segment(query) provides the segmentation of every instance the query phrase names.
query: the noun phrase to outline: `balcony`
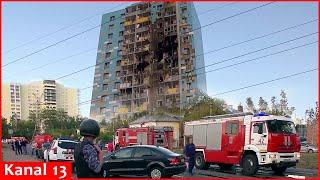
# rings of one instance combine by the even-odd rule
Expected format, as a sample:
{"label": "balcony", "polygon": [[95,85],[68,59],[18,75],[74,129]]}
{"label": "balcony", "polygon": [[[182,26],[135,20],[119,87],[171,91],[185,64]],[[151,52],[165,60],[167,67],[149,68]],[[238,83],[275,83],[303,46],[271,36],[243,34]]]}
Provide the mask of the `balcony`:
{"label": "balcony", "polygon": [[142,23],[146,22],[150,20],[149,17],[143,17],[136,19],[135,23],[138,23],[136,24],[141,23]]}
{"label": "balcony", "polygon": [[132,86],[132,83],[123,83],[121,84],[120,85],[120,89],[124,89],[129,88]]}
{"label": "balcony", "polygon": [[178,92],[178,88],[168,88],[167,91],[168,94],[177,94]]}

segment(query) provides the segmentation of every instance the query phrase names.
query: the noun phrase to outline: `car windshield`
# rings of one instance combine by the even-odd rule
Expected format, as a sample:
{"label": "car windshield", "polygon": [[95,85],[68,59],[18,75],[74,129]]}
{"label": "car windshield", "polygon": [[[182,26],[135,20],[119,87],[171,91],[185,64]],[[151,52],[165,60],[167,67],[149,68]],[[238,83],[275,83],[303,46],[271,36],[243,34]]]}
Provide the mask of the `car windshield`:
{"label": "car windshield", "polygon": [[68,141],[59,141],[58,144],[59,147],[65,149],[74,149],[74,148],[77,143],[76,142]]}
{"label": "car windshield", "polygon": [[268,120],[267,123],[268,127],[268,131],[271,133],[281,133],[296,134],[296,132],[295,127],[293,122],[281,120],[276,120],[276,119],[274,120]]}

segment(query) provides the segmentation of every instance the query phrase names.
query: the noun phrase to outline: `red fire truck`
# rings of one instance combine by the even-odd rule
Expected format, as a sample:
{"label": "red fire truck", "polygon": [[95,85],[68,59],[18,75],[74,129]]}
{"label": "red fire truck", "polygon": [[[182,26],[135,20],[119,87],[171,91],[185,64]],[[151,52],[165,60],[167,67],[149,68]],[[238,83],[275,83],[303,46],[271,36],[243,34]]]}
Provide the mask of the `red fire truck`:
{"label": "red fire truck", "polygon": [[173,141],[173,132],[172,128],[168,127],[156,128],[158,127],[140,127],[138,128],[121,128],[117,130],[115,135],[114,142],[114,149],[116,150],[120,148],[132,145],[156,145],[164,147],[170,149],[172,149]]}
{"label": "red fire truck", "polygon": [[260,166],[271,167],[274,172],[278,174],[283,173],[288,167],[295,166],[300,158],[300,139],[296,133],[294,124],[290,118],[286,116],[279,116],[269,115],[262,113],[254,115],[250,113],[241,113],[237,114],[232,114],[206,117],[198,121],[186,122],[184,127],[185,139],[186,143],[188,138],[192,137],[196,148],[195,164],[198,169],[207,169],[212,164],[218,164],[222,168],[230,168],[234,165],[240,165],[243,174],[248,175],[255,175]]}

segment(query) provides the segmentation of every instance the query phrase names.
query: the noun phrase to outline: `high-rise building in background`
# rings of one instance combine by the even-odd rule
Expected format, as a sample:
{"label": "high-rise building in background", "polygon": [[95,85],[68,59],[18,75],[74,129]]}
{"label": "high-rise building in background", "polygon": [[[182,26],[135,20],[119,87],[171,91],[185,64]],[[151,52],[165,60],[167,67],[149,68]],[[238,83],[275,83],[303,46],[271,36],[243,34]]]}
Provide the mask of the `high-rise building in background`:
{"label": "high-rise building in background", "polygon": [[50,109],[59,109],[63,110],[70,116],[75,117],[79,115],[78,98],[79,93],[77,89],[67,88],[53,80],[46,80],[42,81],[32,82],[28,84],[17,84],[13,83],[9,84],[4,84],[2,87],[2,116],[8,120],[8,122],[13,118],[17,120],[28,120],[31,113],[35,113],[40,112],[41,109],[49,108]]}
{"label": "high-rise building in background", "polygon": [[90,116],[98,120],[109,120],[118,116],[127,117],[137,112],[146,111],[153,111],[159,108],[180,108],[187,106],[192,97],[201,92],[206,92],[206,80],[204,63],[202,37],[201,32],[200,23],[193,3],[183,2],[160,2],[158,3],[137,3],[129,6],[122,10],[109,13],[103,15],[99,41],[90,112]]}

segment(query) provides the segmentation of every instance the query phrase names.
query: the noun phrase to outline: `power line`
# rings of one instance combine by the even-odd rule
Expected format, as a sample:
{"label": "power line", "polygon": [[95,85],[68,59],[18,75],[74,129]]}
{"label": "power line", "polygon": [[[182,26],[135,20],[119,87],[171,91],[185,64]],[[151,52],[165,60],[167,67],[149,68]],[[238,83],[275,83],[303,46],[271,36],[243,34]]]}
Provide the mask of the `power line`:
{"label": "power line", "polygon": [[237,56],[227,59],[213,63],[210,64],[203,67],[197,68],[194,70],[202,69],[206,67],[208,67],[219,64],[230,61],[234,59],[235,59],[255,53],[268,49],[281,45],[294,41],[308,37],[313,35],[318,34],[318,32],[314,32],[312,33],[298,37],[279,43],[263,48],[253,51]]}
{"label": "power line", "polygon": [[[106,22],[105,22],[96,26],[90,28],[78,33],[61,40],[45,47],[33,52],[12,61],[3,65],[2,68],[14,63],[18,62],[26,58],[38,53],[55,46],[69,40],[74,38],[91,31],[102,26],[107,24],[111,22],[113,22],[112,21],[108,21]],[[116,18],[113,20],[114,21],[118,19],[122,19],[123,17],[119,16],[121,17]]]}
{"label": "power line", "polygon": [[[313,35],[318,33],[319,32],[316,32],[312,33],[298,37],[293,39],[276,44],[260,49],[243,54],[232,58],[227,59],[210,64],[199,68],[195,68],[193,71],[205,68],[206,67],[207,67],[222,63],[245,56],[268,49],[284,44],[300,39]],[[58,76],[57,80],[70,76],[89,69],[99,65],[102,64],[106,63],[105,62],[102,62],[95,64],[73,72],[59,77]]]}
{"label": "power line", "polygon": [[40,69],[49,65],[51,65],[55,63],[61,62],[65,60],[70,59],[77,56],[90,52],[94,50],[96,50],[96,48],[92,48],[85,50],[71,55],[57,60],[41,65],[26,71],[24,71],[13,74],[13,76],[19,74],[23,73],[27,73]]}
{"label": "power line", "polygon": [[[195,57],[196,57],[200,56],[217,52],[228,48],[243,44],[256,40],[263,38],[268,37],[275,34],[283,32],[289,30],[293,29],[318,21],[318,19],[315,19],[302,23],[288,27],[275,31],[252,38],[239,42],[234,43],[223,47],[208,51],[207,52],[195,55]],[[77,54],[75,54],[70,56],[69,56],[53,62],[52,63],[48,63],[44,65],[34,68],[28,71],[24,71],[24,73],[30,72],[41,68],[54,63],[59,62],[65,59],[68,59],[72,57],[77,56]],[[84,51],[79,53],[79,54],[86,53],[86,52],[91,50],[91,49]],[[79,90],[82,90],[87,89],[93,86],[89,86],[87,87]],[[109,61],[116,59],[118,58],[113,58]],[[95,49],[96,48],[92,48],[92,50]],[[99,65],[101,64],[97,64],[95,66]]]}
{"label": "power line", "polygon": [[[242,64],[252,61],[253,61],[264,58],[274,55],[280,54],[286,52],[296,49],[311,45],[316,43],[319,41],[314,41],[316,42],[313,42],[297,46],[287,49],[273,53],[262,56],[252,59],[240,62],[226,66],[219,68],[208,71],[201,73],[196,74],[198,75],[205,74],[216,71],[227,68]],[[90,100],[83,102],[82,102],[78,104],[86,103],[94,101],[101,100],[100,98],[95,98],[97,99]],[[101,85],[104,83],[100,83],[93,86]],[[183,80],[183,78],[180,78],[180,75],[177,76],[179,76],[179,80]],[[90,87],[82,88],[85,89],[92,87],[91,85]],[[108,95],[110,95],[109,93]]]}
{"label": "power line", "polygon": [[[318,68],[314,68],[314,69],[307,70],[305,71],[292,74],[284,76],[274,79],[257,83],[251,85],[245,86],[231,90],[226,91],[212,95],[212,96],[216,96],[233,92],[241,90],[246,89],[253,87],[262,85],[273,82],[289,78],[300,75],[312,72],[318,70]],[[79,106],[85,104],[89,102],[93,102],[99,99],[93,99],[95,100],[90,100],[82,102],[79,103]]]}
{"label": "power line", "polygon": [[[228,45],[223,47],[206,52],[207,54],[210,53],[216,52],[232,47],[249,42],[263,38],[268,37],[272,35],[276,34],[289,30],[297,28],[314,22],[318,22],[318,19],[314,19],[303,23],[292,26],[279,30],[266,34],[262,35],[249,39],[239,42]],[[204,55],[203,53],[201,54],[196,55],[196,57],[199,56]]]}
{"label": "power line", "polygon": [[[5,67],[13,63],[19,62],[20,61],[24,59],[40,52],[47,49],[57,45],[73,38],[81,35],[108,23],[111,21],[109,21],[93,27],[81,32],[71,36],[65,39],[59,41],[43,48],[33,52],[15,60],[3,65],[2,67]],[[248,13],[261,8],[269,5],[275,2],[270,2],[250,9],[245,11],[240,12],[230,16],[224,18],[210,23],[192,30],[193,31],[195,31],[201,29],[201,28],[210,26],[223,21],[239,16],[243,14]],[[182,35],[186,33],[191,33],[189,32],[183,32]],[[121,18],[120,16],[119,18],[115,18],[114,20]]]}
{"label": "power line", "polygon": [[231,2],[214,8],[212,9],[207,10],[199,13],[198,16],[200,16],[208,13],[209,12],[216,11],[224,8],[237,3],[239,2]]}
{"label": "power line", "polygon": [[284,76],[274,79],[258,83],[250,85],[235,89],[219,93],[212,95],[215,96],[220,95],[228,93],[237,91],[253,87],[269,83],[285,79],[300,75],[312,72],[318,70],[318,68],[313,68],[315,69],[312,69],[305,71],[297,73],[292,74],[290,75]]}
{"label": "power line", "polygon": [[[90,16],[87,17],[75,22],[60,28],[55,31],[51,32],[47,34],[45,34],[36,38],[21,44],[15,47],[4,52],[4,54],[8,53],[12,51],[25,46],[32,43],[45,38],[57,33],[64,30],[69,29],[69,28],[88,20],[93,18],[94,17],[101,15],[106,13],[106,11],[103,11],[103,12]],[[120,7],[127,3],[121,3],[107,10],[108,11],[114,10],[116,8]]]}

